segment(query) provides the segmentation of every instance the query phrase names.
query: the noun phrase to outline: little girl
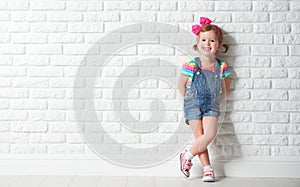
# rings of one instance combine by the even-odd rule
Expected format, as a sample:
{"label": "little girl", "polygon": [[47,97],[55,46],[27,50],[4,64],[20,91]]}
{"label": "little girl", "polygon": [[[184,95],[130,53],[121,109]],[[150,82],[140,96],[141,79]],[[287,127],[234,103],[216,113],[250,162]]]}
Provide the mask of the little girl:
{"label": "little girl", "polygon": [[183,64],[182,71],[178,83],[179,89],[182,96],[184,96],[184,110],[186,122],[191,128],[195,137],[192,146],[189,150],[186,150],[180,154],[180,169],[187,178],[190,174],[190,170],[193,165],[191,161],[194,156],[198,155],[203,167],[203,181],[206,182],[215,181],[214,169],[211,167],[207,147],[215,137],[217,133],[218,116],[220,115],[220,106],[222,102],[228,94],[230,85],[229,79],[230,71],[226,63],[215,58],[215,53],[223,47],[225,48],[224,54],[228,51],[228,46],[223,44],[223,34],[222,29],[215,25],[211,24],[212,20],[202,17],[200,19],[200,25],[194,25],[192,28],[193,33],[197,36],[197,43],[193,47],[196,51],[200,52],[200,56],[190,61]]}

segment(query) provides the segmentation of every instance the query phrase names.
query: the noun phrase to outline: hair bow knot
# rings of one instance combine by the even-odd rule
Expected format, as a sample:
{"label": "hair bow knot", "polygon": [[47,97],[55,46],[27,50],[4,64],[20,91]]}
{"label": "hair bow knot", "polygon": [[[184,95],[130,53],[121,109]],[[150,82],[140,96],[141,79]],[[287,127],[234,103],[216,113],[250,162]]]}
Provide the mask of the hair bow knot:
{"label": "hair bow knot", "polygon": [[200,17],[200,25],[196,24],[198,25],[193,25],[192,28],[192,32],[196,35],[198,35],[201,29],[204,25],[209,24],[212,22],[211,20],[205,17]]}

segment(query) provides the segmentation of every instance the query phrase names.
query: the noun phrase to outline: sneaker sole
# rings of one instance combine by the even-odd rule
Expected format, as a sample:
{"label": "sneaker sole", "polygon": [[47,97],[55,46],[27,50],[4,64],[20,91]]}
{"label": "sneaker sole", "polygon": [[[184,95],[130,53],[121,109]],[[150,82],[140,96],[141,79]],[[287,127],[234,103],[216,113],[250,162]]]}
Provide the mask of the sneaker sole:
{"label": "sneaker sole", "polygon": [[188,178],[190,175],[184,171],[182,170],[182,166],[181,155],[184,153],[181,153],[180,156],[179,160],[180,158],[180,169],[181,171],[185,176],[186,177]]}

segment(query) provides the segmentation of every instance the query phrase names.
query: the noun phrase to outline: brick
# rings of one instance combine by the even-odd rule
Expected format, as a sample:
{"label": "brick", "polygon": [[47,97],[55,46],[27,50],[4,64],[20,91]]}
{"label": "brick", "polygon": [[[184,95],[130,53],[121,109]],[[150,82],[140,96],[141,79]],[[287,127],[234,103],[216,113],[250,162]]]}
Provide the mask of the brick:
{"label": "brick", "polygon": [[53,78],[51,79],[49,84],[51,88],[80,88],[85,86],[85,82],[84,80],[80,80],[76,81],[76,83],[74,82],[74,78],[62,78],[64,79],[58,78]]}
{"label": "brick", "polygon": [[291,32],[291,26],[290,24],[282,23],[270,23],[264,24],[266,23],[261,23],[259,24],[255,24],[253,29],[254,31],[254,33],[258,33],[275,34],[286,34]]}
{"label": "brick", "polygon": [[237,145],[233,147],[233,155],[236,156],[270,156],[271,154],[271,150],[270,146],[266,146],[246,145],[241,146]]}
{"label": "brick", "polygon": [[173,134],[159,133],[152,133],[150,134],[142,134],[141,137],[141,143],[150,144],[164,144],[167,140],[169,144],[173,144],[177,143],[177,136]]}
{"label": "brick", "polygon": [[140,142],[140,135],[136,133],[111,133],[108,135],[104,135],[104,144],[108,144],[118,142],[122,144],[136,144]]}
{"label": "brick", "polygon": [[253,81],[252,79],[248,79],[238,78],[240,79],[236,79],[231,81],[231,85],[236,89],[242,88],[247,89],[253,88]]}
{"label": "brick", "polygon": [[275,67],[300,67],[300,58],[297,56],[290,56],[286,57],[276,57],[272,58],[272,66]]}
{"label": "brick", "polygon": [[173,11],[177,10],[177,2],[171,1],[160,1],[162,2],[158,2],[160,3],[159,8],[161,11]]}
{"label": "brick", "polygon": [[0,62],[1,66],[3,65],[7,66],[5,65],[12,65],[13,59],[13,57],[11,56],[4,55],[0,55]]}
{"label": "brick", "polygon": [[50,22],[72,22],[83,21],[83,17],[82,13],[66,12],[60,12],[50,11],[52,12],[48,12],[47,16],[47,20]]}
{"label": "brick", "polygon": [[152,44],[153,45],[149,44],[151,45],[142,45],[138,46],[138,54],[143,55],[173,55],[174,53],[174,48],[158,45]]}
{"label": "brick", "polygon": [[275,35],[275,44],[300,44],[300,36],[299,34],[297,35]]}
{"label": "brick", "polygon": [[76,1],[68,2],[67,0],[67,10],[74,11],[102,11],[103,9],[103,2],[99,1]]}
{"label": "brick", "polygon": [[66,9],[66,5],[65,2],[59,1],[51,1],[44,0],[40,1],[34,1],[30,3],[30,6],[31,10],[40,10],[44,11],[55,10],[64,10]]}
{"label": "brick", "polygon": [[253,140],[253,144],[258,145],[288,145],[288,136],[276,135],[257,135],[259,136],[254,136]]}
{"label": "brick", "polygon": [[48,101],[50,111],[51,110],[75,110],[73,109],[77,110],[84,109],[84,102],[82,101],[76,101],[76,106],[74,106],[74,104],[73,100],[59,99],[61,100],[52,100]]}
{"label": "brick", "polygon": [[14,110],[44,110],[48,108],[47,101],[41,100],[11,100],[10,103],[10,108]]}
{"label": "brick", "polygon": [[[85,142],[82,138],[81,134],[77,133],[78,134],[72,133],[68,134],[66,134],[66,142],[72,144],[84,144]],[[96,139],[97,137],[96,142],[101,142],[102,140],[103,139],[99,140],[98,139],[99,139],[103,137],[98,135],[100,134],[96,133],[92,133],[96,136]],[[86,135],[89,136],[91,135]]]}
{"label": "brick", "polygon": [[18,22],[42,22],[47,20],[47,14],[43,12],[23,12],[15,11],[17,12],[12,12],[11,17],[12,20]]}
{"label": "brick", "polygon": [[298,90],[290,90],[288,91],[289,95],[289,100],[300,100],[300,91]]}
{"label": "brick", "polygon": [[236,41],[237,44],[272,44],[273,42],[273,36],[270,34],[235,34],[234,37]]}
{"label": "brick", "polygon": [[67,30],[67,24],[65,23],[49,23],[45,22],[47,23],[32,23],[31,26],[31,31],[34,33],[53,33],[66,32]]}
{"label": "brick", "polygon": [[17,122],[13,122],[11,125],[11,131],[14,132],[26,132],[30,133],[35,132],[46,132],[48,130],[48,126],[47,123],[43,122],[21,122],[23,123]]}
{"label": "brick", "polygon": [[257,79],[253,80],[253,88],[258,89],[270,89],[271,87],[271,80],[264,80]]}
{"label": "brick", "polygon": [[[25,47],[24,45],[16,44],[12,45],[14,44],[3,45],[5,44],[0,44],[0,54],[9,55],[18,55],[25,54]],[[3,69],[2,71],[4,71]]]}
{"label": "brick", "polygon": [[[212,20],[214,24],[216,24],[221,28],[225,30],[225,26],[228,24],[230,24],[231,26],[232,18],[231,14],[229,14],[225,12],[207,11],[209,12],[195,12],[194,15],[194,21],[195,23],[199,23],[200,19],[200,17],[207,17]],[[190,24],[189,27],[190,29]]]}
{"label": "brick", "polygon": [[69,55],[87,55],[85,54],[91,55],[100,54],[100,46],[96,45],[88,44],[65,44],[63,47],[63,53]]}
{"label": "brick", "polygon": [[240,12],[238,13],[233,13],[233,22],[243,23],[248,22],[252,23],[263,22],[268,22],[269,20],[269,14],[267,13],[261,13],[245,12]]}
{"label": "brick", "polygon": [[76,123],[78,122],[68,122],[62,121],[64,122],[55,121],[57,122],[50,122],[46,123],[48,124],[48,132],[78,132],[82,130],[80,129],[78,124]]}
{"label": "brick", "polygon": [[103,23],[94,23],[90,22],[92,23],[69,23],[68,31],[72,33],[92,33],[103,32],[104,30],[104,28]]}
{"label": "brick", "polygon": [[279,89],[299,89],[300,87],[300,81],[298,80],[294,80],[285,79],[281,80],[272,80],[272,83],[274,84],[272,84],[274,88]]}
{"label": "brick", "polygon": [[24,98],[28,98],[28,91],[27,89],[11,88],[1,88],[0,91],[1,91],[0,93],[0,97],[3,98],[20,99]]}
{"label": "brick", "polygon": [[0,153],[3,153],[1,154],[5,153],[9,153],[10,151],[10,144],[8,144],[2,143],[4,144],[0,144]]}
{"label": "brick", "polygon": [[251,135],[218,135],[215,140],[216,145],[222,146],[231,145],[236,145],[237,143],[237,142],[241,145],[249,145],[253,144],[253,136]]}
{"label": "brick", "polygon": [[272,146],[271,149],[272,147],[271,154],[273,156],[296,156],[300,154],[300,150],[299,146]]}
{"label": "brick", "polygon": [[10,21],[11,19],[11,14],[8,12],[1,12],[0,15],[0,21]]}
{"label": "brick", "polygon": [[140,10],[141,7],[140,2],[136,1],[131,2],[119,1],[106,1],[108,2],[104,2],[104,10],[117,11],[125,11]]}
{"label": "brick", "polygon": [[[137,53],[137,46],[129,46],[121,50],[120,45],[114,44],[108,44],[102,47],[101,45],[101,54],[105,55],[136,55]],[[117,51],[117,54],[116,53]]]}
{"label": "brick", "polygon": [[260,112],[262,113],[253,113],[253,121],[259,123],[280,123],[278,122],[284,123],[288,123],[289,121],[289,114],[285,113],[278,113],[274,112],[268,113],[264,113]]}
{"label": "brick", "polygon": [[289,137],[289,145],[298,146],[300,145],[300,140],[299,136],[295,135],[289,135],[288,139]]}
{"label": "brick", "polygon": [[249,24],[241,23],[227,23],[223,25],[222,24],[222,29],[227,32],[230,33],[252,33],[254,29],[253,30],[253,25]]}
{"label": "brick", "polygon": [[15,77],[17,77],[26,76],[27,72],[25,67],[18,67],[8,66],[5,66],[1,67],[1,69],[0,76]]}
{"label": "brick", "polygon": [[290,9],[293,11],[299,11],[300,9],[300,2],[290,2]]}
{"label": "brick", "polygon": [[273,23],[285,23],[287,22],[286,18],[287,20],[287,13],[289,12],[272,12],[270,16],[271,16],[271,20],[269,20]]}
{"label": "brick", "polygon": [[250,92],[245,90],[233,90],[235,91],[230,91],[229,95],[227,99],[230,100],[249,100],[250,98]]}
{"label": "brick", "polygon": [[119,13],[113,12],[105,12],[97,13],[99,12],[92,13],[94,12],[88,12],[90,13],[85,13],[84,15],[84,19],[85,21],[98,22],[98,21],[101,22],[116,22],[120,21],[120,17]]}
{"label": "brick", "polygon": [[83,144],[51,144],[47,145],[47,153],[50,154],[81,154],[85,152],[85,145]]}
{"label": "brick", "polygon": [[47,146],[46,145],[36,144],[12,144],[11,147],[11,153],[22,154],[46,154],[47,150]]}
{"label": "brick", "polygon": [[224,122],[251,122],[252,118],[251,120],[251,114],[247,112],[231,112],[227,114],[227,112],[224,119]]}
{"label": "brick", "polygon": [[287,22],[292,23],[299,23],[300,17],[299,13],[297,12],[292,12],[288,13],[286,17],[287,21]]}
{"label": "brick", "polygon": [[0,143],[16,143],[14,144],[20,143],[24,143],[28,142],[28,133],[0,133],[1,137],[0,135]]}
{"label": "brick", "polygon": [[69,33],[66,35],[67,34],[57,33],[51,33],[51,35],[50,33],[48,37],[49,39],[49,43],[74,43],[72,44],[77,43],[82,43],[84,42],[84,38],[83,34],[73,34]]}
{"label": "brick", "polygon": [[62,67],[68,66],[66,67],[73,66],[77,66],[81,65],[81,64],[83,61],[84,60],[83,57],[79,56],[62,55],[58,55],[58,56],[53,55],[52,57],[51,55],[50,61],[50,65],[55,66],[64,66]]}
{"label": "brick", "polygon": [[251,47],[253,56],[254,55],[262,56],[266,55],[265,56],[269,55],[274,56],[284,56],[288,55],[288,47],[286,46],[281,46],[265,45],[261,45],[259,46],[253,46]]}
{"label": "brick", "polygon": [[290,54],[293,56],[299,56],[300,54],[300,49],[299,45],[293,45],[295,46],[291,46],[290,49]]}
{"label": "brick", "polygon": [[2,10],[6,8],[7,8],[8,4],[8,2],[6,1],[1,1],[0,4],[0,9]]}
{"label": "brick", "polygon": [[261,1],[257,2],[253,2],[253,10],[257,12],[274,12],[278,11],[281,12],[288,11],[289,9],[289,3],[287,2],[264,2]]}
{"label": "brick", "polygon": [[151,1],[147,2],[141,2],[141,10],[152,11],[158,11],[160,8],[160,2],[156,1]]}
{"label": "brick", "polygon": [[267,57],[236,57],[234,61],[233,67],[270,67],[271,65],[271,58]]}
{"label": "brick", "polygon": [[121,12],[121,22],[152,22],[156,21],[156,17],[157,17],[155,13],[149,12]]}
{"label": "brick", "polygon": [[250,2],[237,2],[231,1],[227,2],[221,1],[223,2],[216,2],[215,5],[215,10],[220,11],[251,11],[252,7],[252,3]]}
{"label": "brick", "polygon": [[231,76],[229,77],[234,78],[246,78],[250,77],[250,70],[248,69],[240,68],[236,68],[232,73],[231,71]]}
{"label": "brick", "polygon": [[47,121],[64,121],[66,117],[66,115],[64,111],[46,111],[44,114],[44,120]]}
{"label": "brick", "polygon": [[2,121],[0,123],[0,132],[6,132],[10,131],[10,122]]}
{"label": "brick", "polygon": [[17,3],[17,0],[13,0],[11,1],[7,1],[7,4],[6,9],[9,10],[14,10],[12,11],[19,10],[17,11],[22,10],[29,10],[29,2],[25,1],[18,1]]}
{"label": "brick", "polygon": [[294,101],[292,102],[273,102],[272,110],[274,111],[293,112],[299,112],[300,110],[300,102]]}
{"label": "brick", "polygon": [[59,67],[51,67],[47,66],[49,67],[29,67],[28,70],[28,75],[32,77],[62,77],[64,73],[63,68]]}
{"label": "brick", "polygon": [[300,79],[300,69],[299,68],[297,69],[289,69],[289,77],[292,78],[296,79]]}
{"label": "brick", "polygon": [[38,77],[40,78],[32,77],[28,77],[23,79],[15,78],[13,80],[13,87],[18,88],[45,88],[49,87],[49,79],[45,78]]}
{"label": "brick", "polygon": [[45,34],[14,34],[13,40],[12,38],[13,43],[18,44],[44,44],[48,43],[48,36]]}
{"label": "brick", "polygon": [[157,16],[157,20],[160,22],[192,22],[193,20],[193,14],[188,12],[186,13],[181,13],[165,12],[159,12]]}
{"label": "brick", "polygon": [[270,111],[271,107],[271,103],[270,102],[266,102],[250,101],[235,101],[231,104],[227,104],[227,108],[232,108],[233,111]]}
{"label": "brick", "polygon": [[66,138],[65,134],[61,133],[33,133],[29,135],[29,143],[62,143],[66,142]]}
{"label": "brick", "polygon": [[199,3],[198,1],[179,1],[178,4],[178,10],[181,11],[212,11],[214,8],[214,3],[212,2],[203,2]]}
{"label": "brick", "polygon": [[279,90],[255,90],[251,92],[252,98],[252,99],[257,100],[287,100],[288,98],[288,93],[287,91]]}
{"label": "brick", "polygon": [[225,54],[223,55],[226,56],[237,56],[238,54],[238,53],[242,56],[250,56],[251,52],[250,46],[248,45],[231,45],[229,51]]}
{"label": "brick", "polygon": [[268,69],[262,68],[260,69],[252,69],[251,72],[251,77],[256,78],[263,78],[261,79],[268,78],[287,78],[288,76],[288,71],[287,69],[277,68],[279,69],[275,68],[273,69],[267,68]]}

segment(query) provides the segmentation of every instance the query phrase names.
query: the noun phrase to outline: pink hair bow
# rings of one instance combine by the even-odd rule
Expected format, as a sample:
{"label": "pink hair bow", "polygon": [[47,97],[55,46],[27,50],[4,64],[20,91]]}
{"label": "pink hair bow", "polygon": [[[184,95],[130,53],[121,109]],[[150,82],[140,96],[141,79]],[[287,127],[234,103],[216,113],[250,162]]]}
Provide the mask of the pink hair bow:
{"label": "pink hair bow", "polygon": [[193,25],[192,28],[192,32],[196,35],[198,35],[202,27],[203,26],[207,24],[210,24],[212,21],[209,19],[205,17],[200,17],[200,25]]}

